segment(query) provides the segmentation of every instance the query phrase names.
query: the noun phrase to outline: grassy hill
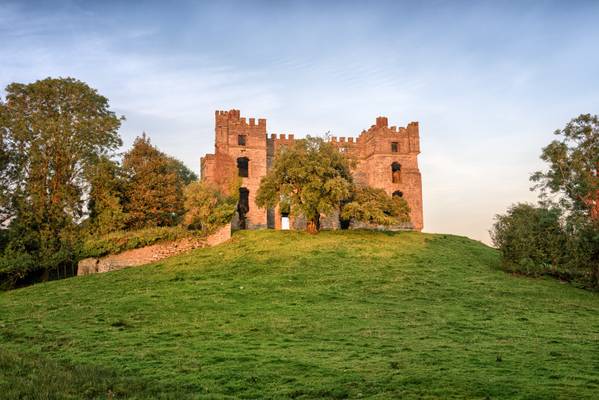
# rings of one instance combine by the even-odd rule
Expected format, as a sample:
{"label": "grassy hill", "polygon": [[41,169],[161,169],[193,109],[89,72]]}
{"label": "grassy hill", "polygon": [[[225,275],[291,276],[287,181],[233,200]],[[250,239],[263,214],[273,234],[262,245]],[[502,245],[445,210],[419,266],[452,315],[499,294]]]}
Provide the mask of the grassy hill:
{"label": "grassy hill", "polygon": [[599,391],[599,295],[548,279],[529,279],[500,272],[498,252],[464,237],[413,233],[325,232],[313,237],[299,232],[238,232],[230,243],[210,249],[204,249],[148,266],[48,283],[0,294],[0,398],[15,398],[298,398],[444,399],[453,398],[509,399],[596,398]]}

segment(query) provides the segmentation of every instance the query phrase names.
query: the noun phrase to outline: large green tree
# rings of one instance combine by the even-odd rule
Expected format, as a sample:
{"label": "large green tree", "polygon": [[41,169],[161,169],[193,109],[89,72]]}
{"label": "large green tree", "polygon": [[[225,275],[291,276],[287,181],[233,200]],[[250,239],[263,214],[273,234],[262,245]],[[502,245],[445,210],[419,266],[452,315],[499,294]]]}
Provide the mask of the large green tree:
{"label": "large green tree", "polygon": [[5,89],[6,99],[0,106],[0,130],[2,138],[1,175],[3,182],[0,204],[3,222],[10,222],[13,232],[9,250],[35,254],[41,266],[49,266],[64,263],[56,258],[70,259],[72,252],[72,241],[76,239],[74,232],[76,225],[85,213],[84,197],[89,188],[86,174],[101,157],[112,154],[121,144],[118,132],[122,119],[109,109],[108,99],[84,83],[72,78],[47,78],[30,84],[12,83]]}
{"label": "large green tree", "polygon": [[338,209],[341,201],[349,197],[352,184],[352,179],[350,169],[350,161],[333,145],[320,138],[308,137],[306,139],[298,140],[293,144],[280,150],[275,158],[273,165],[261,182],[256,201],[259,207],[274,207],[280,204],[289,205],[293,215],[303,215],[307,221],[307,231],[311,233],[317,233],[320,227],[320,215],[325,214]]}
{"label": "large green tree", "polygon": [[598,219],[599,203],[599,117],[595,115],[583,114],[573,119],[562,129],[558,129],[553,133],[559,137],[542,149],[541,159],[548,163],[548,170],[536,172],[531,179],[536,183],[535,188],[541,189],[543,196],[556,195],[561,206],[571,212],[580,212]]}
{"label": "large green tree", "polygon": [[548,163],[548,169],[533,174],[531,179],[536,185],[532,188],[541,190],[540,206],[517,204],[511,207],[505,215],[497,215],[491,233],[494,243],[502,253],[505,266],[526,273],[544,273],[555,274],[564,278],[573,279],[594,287],[599,287],[599,117],[588,114],[583,114],[571,120],[564,128],[554,131],[558,138],[542,149],[541,159]]}
{"label": "large green tree", "polygon": [[182,172],[181,165],[152,145],[149,138],[144,134],[140,137],[136,138],[132,147],[124,156],[123,166],[128,176],[127,201],[125,209],[128,215],[128,226],[132,228],[140,228],[158,226],[172,226],[178,223],[184,212],[184,197],[183,190],[186,178]]}

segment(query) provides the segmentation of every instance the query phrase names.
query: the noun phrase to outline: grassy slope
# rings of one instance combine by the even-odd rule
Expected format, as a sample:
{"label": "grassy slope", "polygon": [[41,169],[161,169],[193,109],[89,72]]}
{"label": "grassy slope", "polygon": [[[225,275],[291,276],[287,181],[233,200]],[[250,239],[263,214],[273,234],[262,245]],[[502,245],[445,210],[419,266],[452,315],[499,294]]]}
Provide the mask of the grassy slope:
{"label": "grassy slope", "polygon": [[498,253],[464,237],[412,233],[324,232],[314,237],[295,232],[238,232],[230,244],[201,250],[146,267],[53,282],[0,294],[0,393],[9,398],[24,394],[63,397],[106,397],[110,390],[116,397],[211,398],[493,398],[592,398],[599,393],[599,295],[550,280],[515,277],[498,270]]}

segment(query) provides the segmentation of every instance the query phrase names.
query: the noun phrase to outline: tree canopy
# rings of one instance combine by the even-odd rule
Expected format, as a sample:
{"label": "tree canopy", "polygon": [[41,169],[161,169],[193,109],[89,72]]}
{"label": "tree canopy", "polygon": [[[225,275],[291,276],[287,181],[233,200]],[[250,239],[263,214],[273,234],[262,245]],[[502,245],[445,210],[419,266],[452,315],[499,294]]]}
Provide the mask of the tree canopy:
{"label": "tree canopy", "polygon": [[25,258],[15,254],[36,255],[33,264],[46,271],[70,264],[73,259],[73,246],[77,238],[74,232],[76,225],[85,214],[84,197],[89,188],[88,174],[101,157],[111,156],[122,143],[118,133],[122,119],[109,109],[108,99],[84,83],[72,78],[49,78],[29,84],[13,83],[7,86],[5,102],[0,102],[0,178],[2,185],[0,192],[0,223],[4,227],[10,222],[9,240],[6,246],[14,259]]}
{"label": "tree canopy", "polygon": [[150,139],[144,134],[140,137],[136,138],[132,147],[123,157],[123,167],[128,177],[127,196],[127,201],[125,209],[128,215],[128,226],[132,228],[139,228],[155,226],[171,226],[177,224],[184,211],[183,203],[184,199],[183,190],[188,173],[183,170],[188,170],[179,162],[163,153],[150,143]]}
{"label": "tree canopy", "polygon": [[293,215],[303,215],[307,221],[307,231],[313,233],[318,232],[320,225],[320,214],[326,214],[334,210],[338,210],[340,202],[349,197],[352,185],[352,179],[349,160],[333,145],[322,139],[308,136],[305,140],[298,140],[293,144],[280,150],[276,156],[272,167],[262,180],[256,199],[257,205],[261,207],[274,207],[280,204],[288,204]]}
{"label": "tree canopy", "polygon": [[541,159],[549,164],[549,168],[545,171],[538,171],[532,176],[531,180],[536,183],[535,188],[540,188],[545,198],[550,194],[558,194],[560,205],[572,212],[582,212],[599,219],[599,118],[595,115],[583,114],[573,119],[562,129],[558,129],[553,133],[560,138],[553,141],[542,150]]}
{"label": "tree canopy", "polygon": [[340,216],[341,220],[354,220],[374,224],[386,226],[405,223],[410,221],[410,210],[408,204],[403,198],[396,196],[390,196],[382,189],[374,188],[366,186],[357,186],[352,192],[351,197],[346,203],[342,205]]}
{"label": "tree canopy", "polygon": [[[217,188],[209,183],[200,181],[195,181],[185,187],[185,200],[184,205],[186,211],[183,218],[183,224],[190,229],[195,229],[207,232],[212,232],[217,228],[230,222],[237,209],[238,195],[228,196],[223,195]],[[238,194],[238,190],[231,190],[232,193]]]}

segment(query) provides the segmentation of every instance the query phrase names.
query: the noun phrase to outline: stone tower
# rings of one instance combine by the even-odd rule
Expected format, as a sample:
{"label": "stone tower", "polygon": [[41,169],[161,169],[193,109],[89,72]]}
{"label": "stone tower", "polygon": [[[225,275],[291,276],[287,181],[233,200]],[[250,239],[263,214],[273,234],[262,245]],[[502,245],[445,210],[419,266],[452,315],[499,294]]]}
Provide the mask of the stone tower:
{"label": "stone tower", "polygon": [[[291,143],[295,140],[293,135],[266,135],[266,119],[242,118],[239,110],[215,111],[215,153],[207,155],[201,159],[201,179],[217,184],[225,192],[229,189],[232,177],[239,176],[242,181],[237,217],[232,223],[240,228],[254,229],[259,228],[280,228],[281,214],[276,210],[259,209],[255,204],[255,197],[262,178],[271,164],[278,147]],[[419,126],[417,122],[411,122],[405,127],[388,126],[387,117],[378,117],[375,124],[363,131],[357,138],[331,137],[330,141],[358,161],[353,173],[355,181],[377,188],[383,189],[390,195],[404,197],[411,209],[411,229],[419,231],[423,229],[422,191],[421,176],[418,166],[418,156],[420,152],[419,135]],[[327,227],[336,228],[335,218],[330,218]]]}

